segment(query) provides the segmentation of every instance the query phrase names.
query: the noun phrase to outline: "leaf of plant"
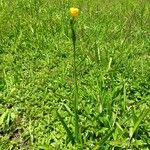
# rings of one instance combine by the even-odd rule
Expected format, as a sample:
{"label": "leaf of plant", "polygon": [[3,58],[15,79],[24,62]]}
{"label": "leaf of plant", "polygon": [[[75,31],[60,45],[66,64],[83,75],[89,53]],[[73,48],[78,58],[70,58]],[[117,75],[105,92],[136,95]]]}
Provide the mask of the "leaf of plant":
{"label": "leaf of plant", "polygon": [[6,118],[7,120],[8,111],[7,109],[6,112],[3,113],[0,118],[0,127],[4,122]]}
{"label": "leaf of plant", "polygon": [[61,116],[57,110],[56,112],[57,114],[59,119],[61,122],[68,135],[69,139],[73,142],[74,140],[73,134],[72,133],[69,128],[68,128],[66,124]]}
{"label": "leaf of plant", "polygon": [[41,145],[43,146],[38,146],[39,149],[45,150],[49,150],[50,148],[50,147],[46,145]]}
{"label": "leaf of plant", "polygon": [[138,128],[141,122],[146,116],[150,111],[150,107],[149,109],[144,109],[139,116],[138,119],[135,124],[132,131],[131,137],[132,139],[132,135],[133,136],[135,132]]}
{"label": "leaf of plant", "polygon": [[71,111],[69,107],[65,104],[64,103],[64,107],[71,116],[74,116],[73,112]]}
{"label": "leaf of plant", "polygon": [[102,146],[112,134],[114,131],[114,129],[113,129],[111,130],[110,130],[108,134],[106,134],[102,140],[101,140],[99,144],[101,145],[99,146]]}

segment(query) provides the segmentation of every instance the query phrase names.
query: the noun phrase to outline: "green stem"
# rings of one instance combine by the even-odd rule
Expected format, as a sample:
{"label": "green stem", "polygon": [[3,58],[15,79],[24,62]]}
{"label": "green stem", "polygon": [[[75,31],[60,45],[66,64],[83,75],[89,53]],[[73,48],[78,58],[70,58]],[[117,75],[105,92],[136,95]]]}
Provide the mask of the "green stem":
{"label": "green stem", "polygon": [[79,142],[79,124],[78,111],[78,107],[77,109],[78,105],[78,90],[77,77],[77,73],[76,58],[76,36],[74,28],[74,18],[73,18],[70,23],[71,23],[72,36],[73,46],[73,65],[74,71],[73,69],[74,83],[74,104],[75,120],[75,136],[76,142]]}

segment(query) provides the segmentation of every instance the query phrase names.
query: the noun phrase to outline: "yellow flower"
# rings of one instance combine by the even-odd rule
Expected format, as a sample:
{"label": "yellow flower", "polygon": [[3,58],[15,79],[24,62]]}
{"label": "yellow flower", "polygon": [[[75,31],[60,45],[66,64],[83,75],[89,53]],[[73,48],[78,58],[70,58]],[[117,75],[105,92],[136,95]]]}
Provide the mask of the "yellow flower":
{"label": "yellow flower", "polygon": [[79,10],[78,8],[72,7],[71,9],[70,7],[70,12],[71,16],[75,17],[78,16]]}

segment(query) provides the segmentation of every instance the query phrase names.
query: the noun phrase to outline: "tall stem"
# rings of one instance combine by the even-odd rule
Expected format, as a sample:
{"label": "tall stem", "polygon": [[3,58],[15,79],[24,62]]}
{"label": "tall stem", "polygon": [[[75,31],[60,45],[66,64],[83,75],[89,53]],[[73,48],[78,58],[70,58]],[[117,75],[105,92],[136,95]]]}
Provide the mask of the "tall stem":
{"label": "tall stem", "polygon": [[74,18],[73,18],[70,23],[71,25],[72,34],[73,48],[73,67],[74,71],[73,69],[74,83],[74,105],[75,121],[75,136],[76,142],[79,142],[79,125],[78,110],[78,90],[77,77],[77,73],[76,58],[76,35],[74,27]]}

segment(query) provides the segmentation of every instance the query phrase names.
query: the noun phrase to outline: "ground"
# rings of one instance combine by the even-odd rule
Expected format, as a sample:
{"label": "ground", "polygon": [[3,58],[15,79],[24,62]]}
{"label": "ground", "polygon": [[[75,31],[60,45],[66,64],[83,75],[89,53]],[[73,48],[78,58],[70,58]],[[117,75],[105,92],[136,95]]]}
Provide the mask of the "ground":
{"label": "ground", "polygon": [[[150,4],[148,0],[118,0],[111,0],[101,0],[85,1],[79,0],[75,1],[63,0],[59,1],[55,0],[4,0],[0,2],[0,150],[17,149],[33,149],[37,150],[62,149],[71,150],[76,149],[99,150],[136,149],[147,150],[150,146],[150,119],[149,115],[150,109],[150,46],[149,30],[150,12]],[[79,15],[75,18],[76,42],[76,56],[78,92],[78,108],[79,141],[76,141],[75,134],[74,83],[73,50],[70,23],[71,17],[69,11],[71,6],[78,7],[80,11]]]}

